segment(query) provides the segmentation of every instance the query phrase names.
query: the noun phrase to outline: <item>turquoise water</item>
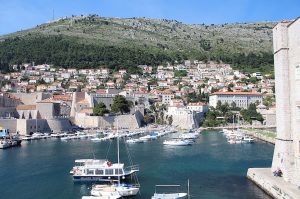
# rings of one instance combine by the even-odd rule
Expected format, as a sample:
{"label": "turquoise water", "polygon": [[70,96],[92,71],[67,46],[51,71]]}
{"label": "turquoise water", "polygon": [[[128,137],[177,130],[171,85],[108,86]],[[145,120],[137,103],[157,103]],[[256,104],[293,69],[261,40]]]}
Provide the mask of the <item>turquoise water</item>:
{"label": "turquoise water", "polygon": [[[151,142],[127,145],[134,162],[140,166],[140,171],[138,175],[141,186],[141,194],[138,198],[150,198],[154,191],[155,184],[181,184],[182,191],[187,191],[187,181],[189,178],[191,184],[190,189],[192,198],[211,199],[226,199],[239,198],[264,199],[269,197],[246,178],[247,167],[269,167],[271,164],[274,146],[260,142],[253,144],[231,145],[227,143],[225,138],[222,134],[215,132],[205,133],[202,134],[195,144],[191,146],[179,147],[170,147],[162,145],[164,138]],[[4,150],[0,150],[0,198],[7,199],[80,199],[82,195],[88,195],[89,191],[90,185],[82,184],[78,183],[74,184],[69,172],[73,165],[75,159],[84,158],[93,158],[93,154],[98,158],[105,158],[108,150],[109,142],[93,143],[87,140],[77,140],[66,142],[54,139],[28,142],[23,142],[21,147]],[[109,159],[116,160],[116,142],[112,142],[108,155]],[[124,163],[128,161],[124,144],[121,144],[121,159]]]}

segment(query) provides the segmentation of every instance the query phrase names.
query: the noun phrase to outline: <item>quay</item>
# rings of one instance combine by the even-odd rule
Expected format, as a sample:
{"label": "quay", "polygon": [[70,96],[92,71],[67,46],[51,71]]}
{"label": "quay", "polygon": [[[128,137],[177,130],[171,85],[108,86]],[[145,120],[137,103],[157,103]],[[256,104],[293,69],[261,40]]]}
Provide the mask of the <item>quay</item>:
{"label": "quay", "polygon": [[205,128],[201,127],[200,129],[201,131],[206,130],[217,130],[228,129],[232,129],[241,128],[240,130],[245,134],[249,136],[251,136],[255,138],[273,145],[275,144],[275,141],[276,133],[271,133],[270,131],[262,130],[264,129],[275,128],[275,126],[270,127],[268,126],[260,126],[253,128],[249,128],[252,126],[246,125],[241,125],[237,127],[228,126],[218,127],[207,127]]}
{"label": "quay", "polygon": [[263,131],[259,129],[255,130],[257,129],[242,129],[242,132],[246,134],[247,135],[248,135],[260,140],[274,145],[275,143],[275,139],[276,135],[275,131],[274,133]]}
{"label": "quay", "polygon": [[271,168],[249,168],[247,174],[247,178],[253,182],[262,189],[269,195],[276,199],[296,199],[300,198],[300,190],[298,186],[287,182],[282,178],[284,177],[278,177],[274,176],[271,170]]}

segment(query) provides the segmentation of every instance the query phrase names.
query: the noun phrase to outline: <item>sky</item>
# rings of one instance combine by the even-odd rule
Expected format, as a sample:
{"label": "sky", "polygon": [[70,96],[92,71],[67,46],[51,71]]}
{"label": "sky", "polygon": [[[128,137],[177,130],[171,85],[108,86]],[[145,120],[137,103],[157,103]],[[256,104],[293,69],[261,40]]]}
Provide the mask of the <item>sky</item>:
{"label": "sky", "polygon": [[209,0],[0,0],[0,35],[6,34],[34,27],[40,24],[51,21],[54,13],[54,18],[56,19],[67,16],[78,15],[98,14],[99,16],[128,18],[129,17],[137,17],[173,19],[184,23],[193,24],[216,24],[244,22],[279,21],[287,19],[293,19],[300,16],[300,0]]}

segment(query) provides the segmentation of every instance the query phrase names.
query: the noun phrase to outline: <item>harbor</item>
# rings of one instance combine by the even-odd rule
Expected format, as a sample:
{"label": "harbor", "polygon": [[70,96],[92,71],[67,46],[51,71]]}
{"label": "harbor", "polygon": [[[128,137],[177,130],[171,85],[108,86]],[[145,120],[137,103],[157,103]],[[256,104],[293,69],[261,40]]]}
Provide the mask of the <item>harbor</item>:
{"label": "harbor", "polygon": [[[192,145],[186,146],[179,146],[163,145],[164,141],[180,137],[182,132],[169,134],[147,142],[139,143],[124,144],[124,138],[120,139],[120,161],[129,166],[125,147],[127,146],[133,160],[133,163],[139,165],[138,177],[140,186],[140,192],[135,198],[151,198],[155,191],[155,185],[170,184],[181,185],[179,192],[187,192],[187,180],[190,179],[190,192],[191,198],[205,198],[209,199],[238,198],[243,194],[243,198],[256,198],[261,199],[270,198],[266,194],[246,178],[247,167],[269,167],[272,161],[273,145],[258,141],[252,144],[229,144],[225,136],[218,131],[202,132]],[[73,139],[66,142],[59,139],[41,139],[28,142],[22,142],[22,146],[0,151],[0,175],[4,180],[0,182],[3,198],[20,199],[56,198],[61,199],[65,198],[80,199],[84,196],[90,196],[93,183],[74,182],[69,172],[73,168],[75,159],[102,159],[106,158],[112,162],[117,162],[117,139],[111,139],[99,142],[93,142],[89,139]],[[23,193],[19,195],[15,194],[15,189]],[[110,145],[110,153],[107,152]],[[27,190],[35,190],[33,193]],[[145,134],[137,137],[147,136]]]}

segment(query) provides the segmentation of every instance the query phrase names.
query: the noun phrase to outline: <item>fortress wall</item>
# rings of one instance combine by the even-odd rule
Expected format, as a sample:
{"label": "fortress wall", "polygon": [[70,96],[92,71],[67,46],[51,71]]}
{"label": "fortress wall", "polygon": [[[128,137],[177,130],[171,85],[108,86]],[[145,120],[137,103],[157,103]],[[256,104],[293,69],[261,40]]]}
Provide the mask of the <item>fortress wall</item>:
{"label": "fortress wall", "polygon": [[5,129],[9,129],[9,132],[12,133],[16,133],[17,121],[17,119],[0,119],[0,126]]}

